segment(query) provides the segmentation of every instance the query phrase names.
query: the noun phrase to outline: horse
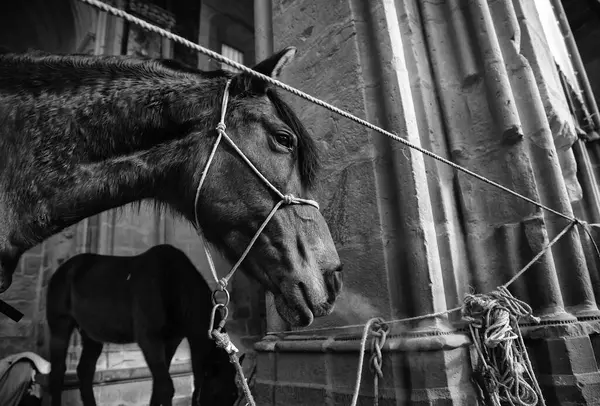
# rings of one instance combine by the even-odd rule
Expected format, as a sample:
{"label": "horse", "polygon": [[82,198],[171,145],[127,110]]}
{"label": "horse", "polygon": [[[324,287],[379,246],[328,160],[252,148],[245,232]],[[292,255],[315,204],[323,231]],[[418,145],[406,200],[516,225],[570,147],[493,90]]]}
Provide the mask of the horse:
{"label": "horse", "polygon": [[[50,55],[41,52],[17,54],[4,52],[0,57],[0,294],[11,286],[13,273],[22,254],[37,243],[90,216],[134,202],[150,201],[185,218],[232,263],[243,258],[242,269],[274,295],[275,307],[282,318],[292,327],[309,326],[315,318],[330,314],[342,288],[342,265],[329,229],[315,202],[310,201],[318,175],[319,157],[315,143],[295,113],[268,81],[245,72],[203,71],[187,67],[175,61],[123,56]],[[252,70],[276,80],[294,58],[297,49],[289,46],[257,64]],[[217,149],[220,138],[227,138]]]}
{"label": "horse", "polygon": [[[172,245],[164,244],[155,246],[136,256],[114,256],[85,253],[73,256],[56,269],[48,284],[46,316],[50,332],[50,392],[53,406],[60,406],[63,380],[66,368],[65,359],[72,331],[77,327],[82,339],[82,353],[76,370],[80,385],[80,396],[84,406],[96,406],[93,390],[93,381],[97,361],[105,343],[138,343],[153,377],[153,387],[150,406],[171,406],[174,390],[169,371],[172,358],[184,337],[189,341],[194,382],[193,404],[232,406],[238,397],[235,366],[230,363],[228,354],[208,336],[212,306],[210,287],[185,253]],[[216,323],[220,322],[220,313],[216,312]]]}

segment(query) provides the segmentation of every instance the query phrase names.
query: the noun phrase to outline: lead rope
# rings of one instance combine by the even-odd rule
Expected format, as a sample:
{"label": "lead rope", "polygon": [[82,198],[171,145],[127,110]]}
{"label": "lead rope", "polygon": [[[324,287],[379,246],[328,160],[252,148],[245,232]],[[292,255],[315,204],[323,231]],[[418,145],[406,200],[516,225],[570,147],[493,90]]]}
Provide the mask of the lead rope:
{"label": "lead rope", "polygon": [[[240,266],[243,261],[264,229],[280,207],[284,205],[299,204],[308,204],[319,210],[319,204],[313,200],[298,198],[290,194],[283,194],[259,171],[226,133],[225,117],[229,96],[230,78],[226,83],[222,100],[220,120],[216,128],[218,136],[212,148],[201,176],[196,193],[194,202],[195,228],[200,236],[200,227],[197,208],[201,190],[221,140],[225,139],[228,143],[239,155],[268,188],[272,190],[280,199],[274,206],[258,229],[242,254],[226,276],[219,279],[206,239],[202,238],[203,246],[212,275],[217,285],[212,295],[213,306],[208,331],[208,336],[216,341],[217,345],[225,350],[229,355],[230,361],[236,368],[238,379],[250,406],[256,406],[252,395],[238,358],[236,354],[238,351],[231,341],[227,333],[222,331],[227,321],[230,296],[227,287],[230,279]],[[217,310],[221,311],[221,320],[218,326],[214,329],[214,323]],[[216,295],[221,291],[225,296],[224,302],[219,302]]]}

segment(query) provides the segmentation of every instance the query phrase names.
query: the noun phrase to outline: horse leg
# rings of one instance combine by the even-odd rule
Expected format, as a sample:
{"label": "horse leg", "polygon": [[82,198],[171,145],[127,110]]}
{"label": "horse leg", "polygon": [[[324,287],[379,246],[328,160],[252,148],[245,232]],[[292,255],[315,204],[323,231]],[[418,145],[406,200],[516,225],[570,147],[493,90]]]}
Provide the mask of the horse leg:
{"label": "horse leg", "polygon": [[183,339],[182,337],[177,337],[170,339],[165,342],[165,358],[168,369],[170,367],[172,360],[172,359],[180,344]]}
{"label": "horse leg", "polygon": [[93,381],[95,373],[97,361],[103,349],[103,344],[90,338],[85,332],[81,331],[82,345],[82,351],[77,368],[77,374],[80,385],[80,394],[83,406],[96,406],[95,396],[93,390]]}
{"label": "horse leg", "polygon": [[49,386],[51,397],[51,406],[61,406],[61,399],[64,380],[64,376],[66,369],[66,358],[71,334],[75,325],[74,321],[68,317],[61,317],[49,322],[50,332],[51,336],[50,343],[50,358],[51,368],[49,380]]}
{"label": "horse leg", "polygon": [[169,368],[165,357],[166,353],[165,342],[160,339],[146,336],[139,339],[138,344],[144,356],[149,369],[152,375],[153,381],[152,393],[150,401],[150,406],[172,406],[172,399],[174,395],[174,386],[169,372]]}

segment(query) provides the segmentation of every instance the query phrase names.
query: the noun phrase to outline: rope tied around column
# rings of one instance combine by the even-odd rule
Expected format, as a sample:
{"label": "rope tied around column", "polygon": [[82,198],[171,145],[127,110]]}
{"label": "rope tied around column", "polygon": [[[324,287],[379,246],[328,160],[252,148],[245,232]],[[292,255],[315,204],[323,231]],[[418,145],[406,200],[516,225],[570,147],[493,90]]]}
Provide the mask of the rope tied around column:
{"label": "rope tied around column", "polygon": [[544,399],[533,370],[518,324],[521,318],[539,324],[540,318],[533,316],[531,307],[524,302],[515,298],[505,286],[501,286],[496,290],[487,294],[466,294],[461,312],[463,320],[468,321],[471,338],[475,349],[478,355],[478,364],[474,369],[474,380],[486,404],[497,406],[508,404],[516,406],[534,406],[538,404],[545,405]]}

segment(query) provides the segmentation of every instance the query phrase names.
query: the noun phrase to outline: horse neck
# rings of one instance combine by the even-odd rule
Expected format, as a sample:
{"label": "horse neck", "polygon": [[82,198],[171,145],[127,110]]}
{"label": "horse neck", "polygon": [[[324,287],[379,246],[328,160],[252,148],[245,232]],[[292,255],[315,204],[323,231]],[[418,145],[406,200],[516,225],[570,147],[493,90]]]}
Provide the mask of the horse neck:
{"label": "horse neck", "polygon": [[[18,225],[22,244],[31,245],[89,216],[132,202],[150,198],[160,198],[159,191],[170,192],[167,179],[174,179],[175,173],[190,157],[190,150],[195,152],[205,144],[189,133],[202,131],[216,118],[219,95],[224,87],[224,78],[186,74],[167,69],[154,62],[129,61],[125,59],[79,59],[74,60],[43,56],[45,64],[28,61],[8,66],[0,65],[0,72],[13,80],[0,79],[0,101],[25,114],[30,121],[37,123],[37,128],[21,130],[30,143],[22,152],[25,165],[29,164],[32,170],[13,175],[36,187],[23,191],[12,203],[12,209],[32,223]],[[53,186],[45,193],[39,193],[45,184]],[[0,138],[0,144],[8,142]]]}

